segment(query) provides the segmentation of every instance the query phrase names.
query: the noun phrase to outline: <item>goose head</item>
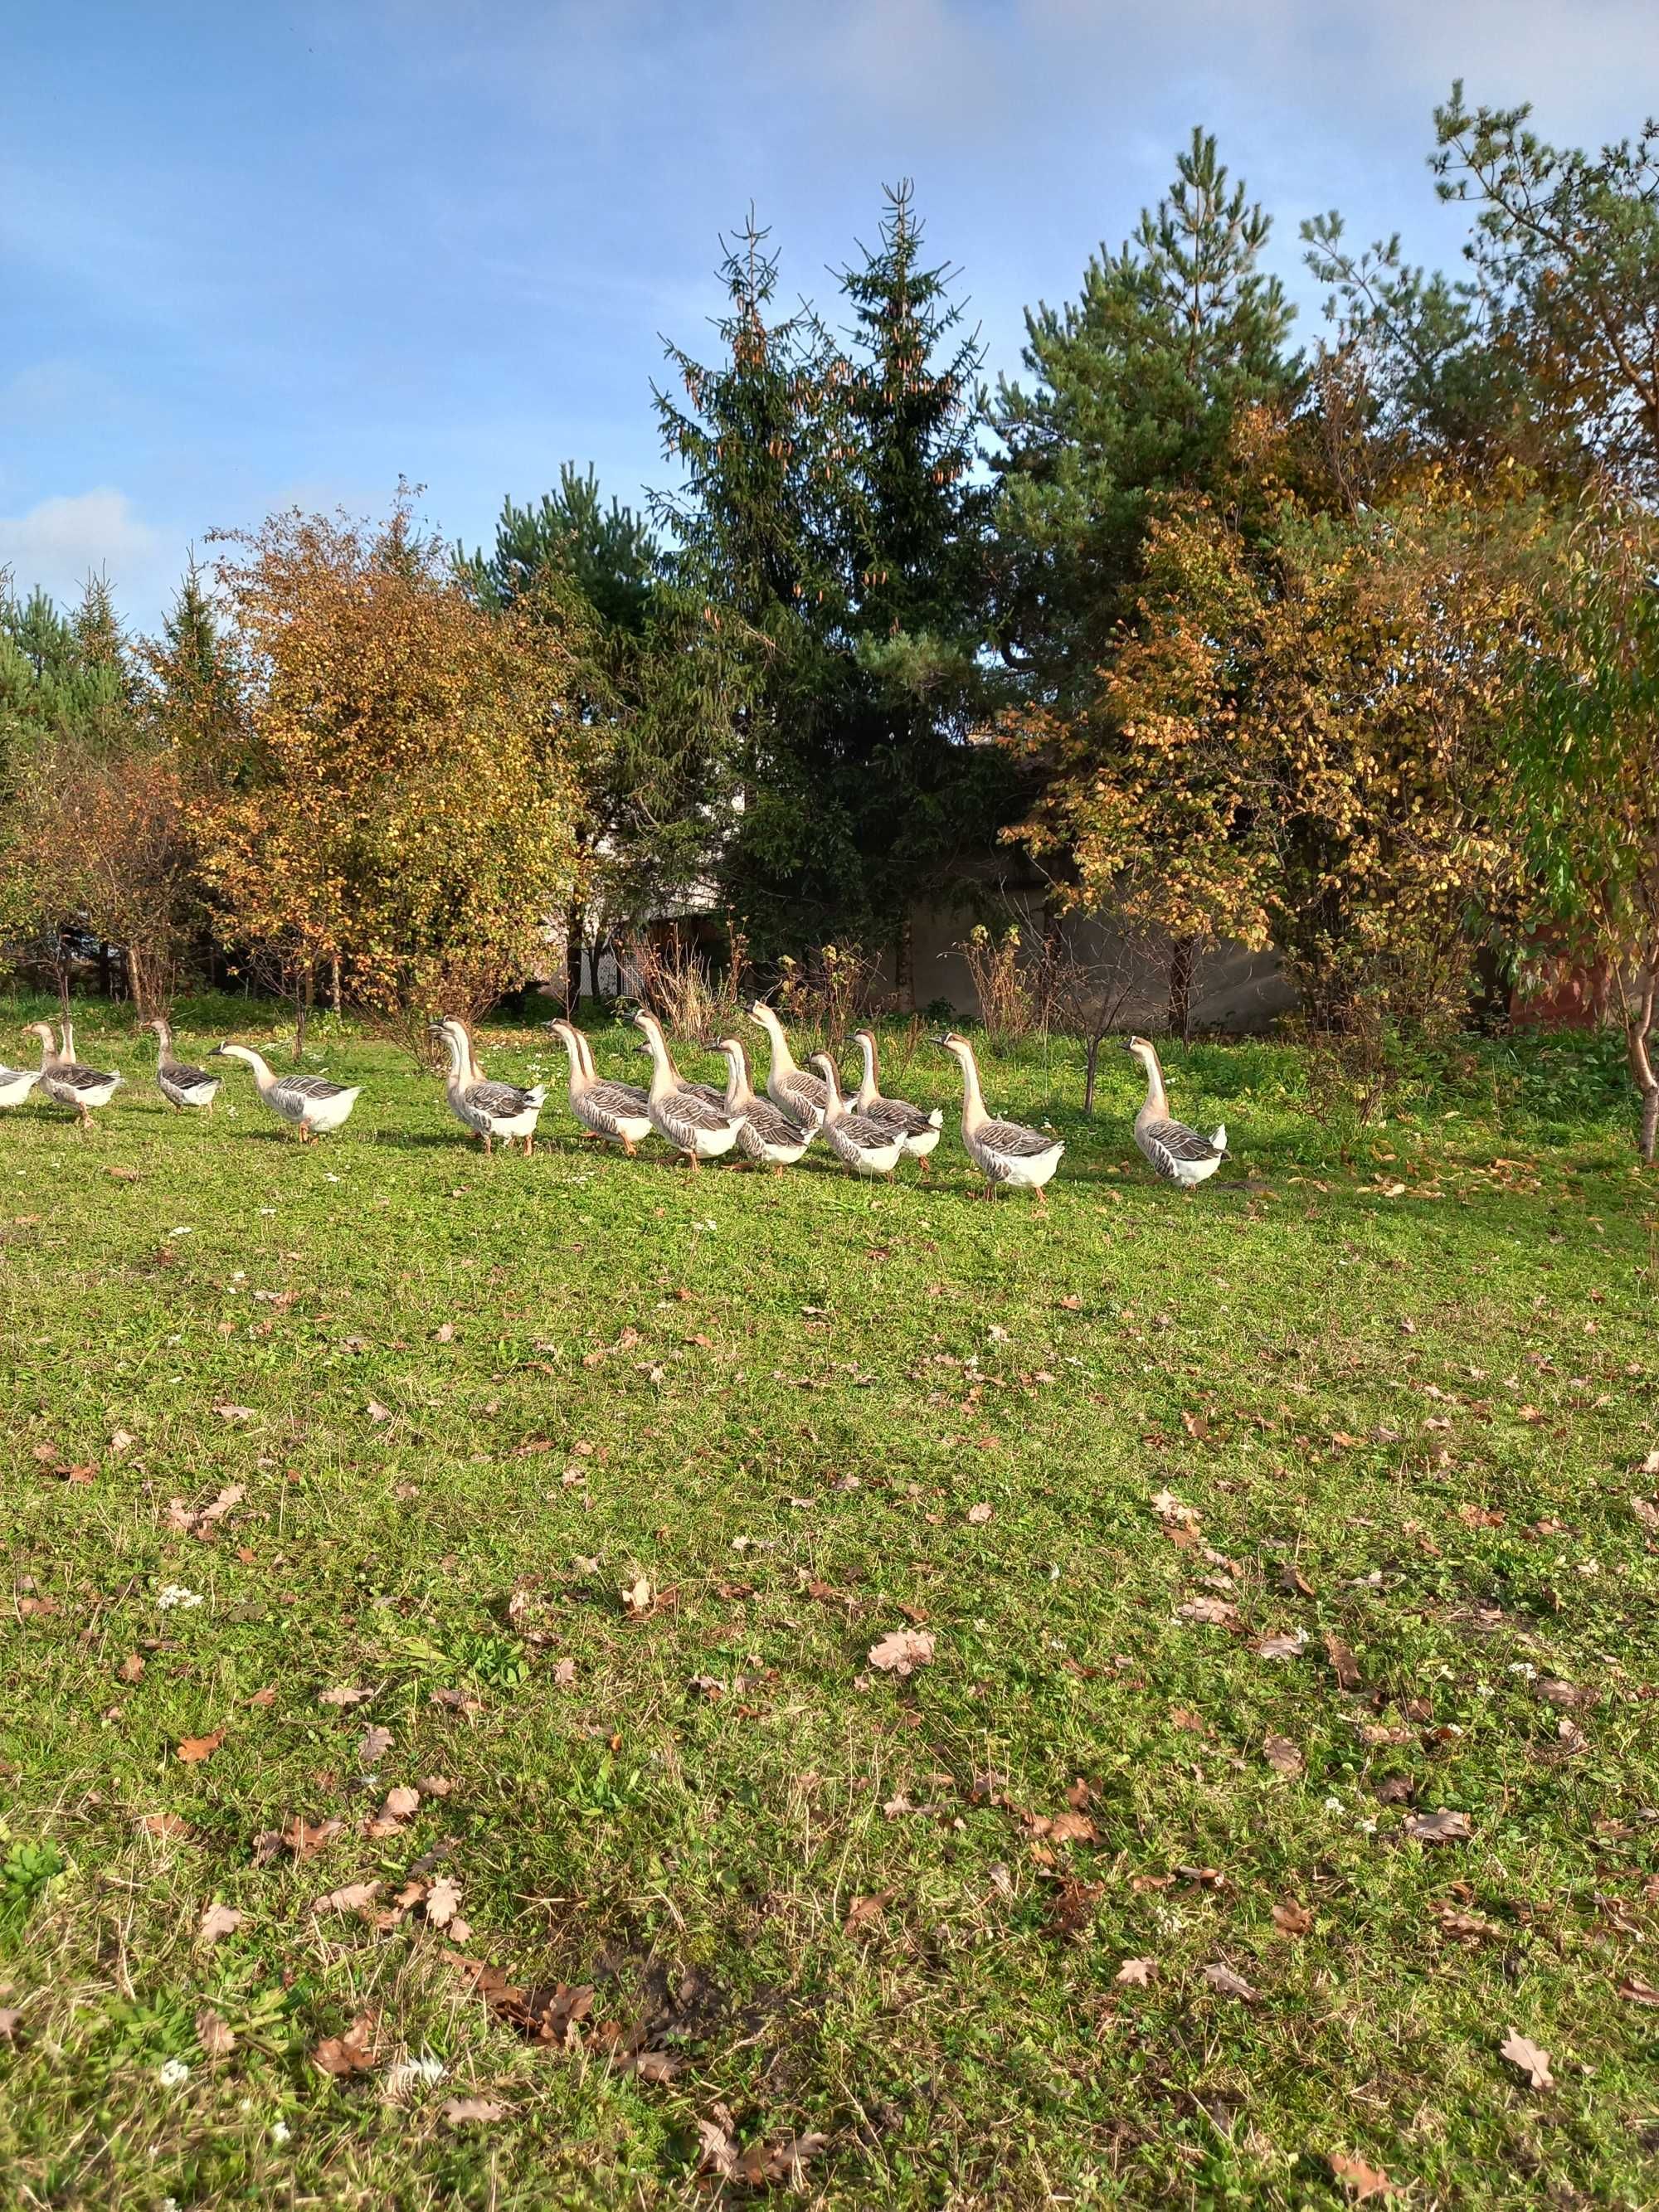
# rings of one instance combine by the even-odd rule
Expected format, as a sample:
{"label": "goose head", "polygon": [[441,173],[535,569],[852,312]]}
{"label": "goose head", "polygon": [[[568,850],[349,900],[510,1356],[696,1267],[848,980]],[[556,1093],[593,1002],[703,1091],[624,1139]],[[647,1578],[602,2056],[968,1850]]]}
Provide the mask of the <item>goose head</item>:
{"label": "goose head", "polygon": [[838,1115],[844,1105],[835,1060],[828,1052],[820,1052],[811,1055],[807,1066],[820,1075],[823,1080],[831,1113]]}

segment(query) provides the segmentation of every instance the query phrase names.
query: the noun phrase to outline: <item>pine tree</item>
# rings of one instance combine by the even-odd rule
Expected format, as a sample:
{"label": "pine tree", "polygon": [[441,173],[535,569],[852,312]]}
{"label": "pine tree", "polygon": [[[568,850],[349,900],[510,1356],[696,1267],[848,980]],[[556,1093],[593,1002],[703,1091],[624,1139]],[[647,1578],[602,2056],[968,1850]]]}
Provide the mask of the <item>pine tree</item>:
{"label": "pine tree", "polygon": [[1007,557],[999,613],[999,641],[1034,698],[1062,704],[1092,679],[1132,602],[1148,523],[1160,497],[1229,491],[1233,428],[1251,408],[1285,409],[1297,393],[1300,368],[1285,351],[1293,312],[1279,282],[1259,266],[1271,221],[1218,160],[1215,137],[1195,128],[1170,192],[1115,254],[1103,251],[1088,264],[1080,299],[1058,310],[1042,305],[1026,314],[1029,386],[1002,381],[995,410],[1004,496],[1000,520]]}

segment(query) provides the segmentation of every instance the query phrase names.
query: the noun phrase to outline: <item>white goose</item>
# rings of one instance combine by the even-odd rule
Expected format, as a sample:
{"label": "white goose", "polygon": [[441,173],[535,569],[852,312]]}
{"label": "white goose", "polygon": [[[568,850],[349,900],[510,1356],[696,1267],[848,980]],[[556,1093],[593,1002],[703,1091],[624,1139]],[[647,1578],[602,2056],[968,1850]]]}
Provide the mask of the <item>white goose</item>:
{"label": "white goose", "polygon": [[1065,1148],[1063,1142],[1042,1132],[989,1115],[984,1105],[975,1058],[970,1043],[954,1031],[935,1040],[957,1059],[963,1079],[963,1139],[969,1157],[985,1180],[987,1199],[992,1198],[1003,1185],[1036,1190],[1039,1206],[1047,1209],[1043,1187],[1054,1176]]}
{"label": "white goose", "polygon": [[171,1028],[166,1018],[157,1018],[140,1025],[155,1033],[157,1039],[157,1088],[175,1110],[200,1109],[210,1111],[222,1079],[198,1067],[178,1062],[173,1059]]}
{"label": "white goose", "polygon": [[589,1132],[620,1144],[629,1158],[652,1132],[647,1091],[635,1085],[598,1078],[590,1043],[585,1034],[572,1023],[561,1018],[548,1024],[549,1030],[563,1042],[569,1060],[568,1101],[573,1115]]}
{"label": "white goose", "polygon": [[720,1039],[719,1048],[727,1059],[730,1073],[726,1097],[726,1111],[740,1117],[737,1146],[753,1164],[770,1166],[775,1172],[798,1163],[811,1141],[811,1134],[769,1100],[757,1097],[753,1090],[747,1050],[735,1036]]}
{"label": "white goose", "polygon": [[750,1018],[767,1032],[770,1050],[766,1090],[773,1103],[810,1133],[815,1134],[824,1121],[829,1096],[822,1079],[797,1067],[781,1024],[773,1009],[758,1000],[750,1008]]}
{"label": "white goose", "polygon": [[722,1097],[719,1104],[711,1104],[703,1086],[694,1087],[684,1082],[675,1070],[659,1022],[642,1008],[634,1014],[635,1024],[641,1031],[653,1066],[647,1106],[653,1128],[696,1170],[703,1158],[719,1158],[732,1149],[738,1136],[739,1121],[727,1111]]}
{"label": "white goose", "polygon": [[856,1173],[869,1177],[890,1176],[904,1153],[903,1133],[850,1110],[842,1095],[834,1061],[828,1053],[813,1054],[810,1066],[820,1071],[826,1097],[826,1110],[823,1127],[826,1141],[839,1158]]}
{"label": "white goose", "polygon": [[319,1077],[293,1073],[280,1078],[274,1074],[260,1054],[251,1048],[227,1042],[208,1056],[230,1056],[249,1065],[261,1103],[296,1129],[301,1143],[341,1127],[349,1116],[362,1091],[362,1085],[343,1086]]}
{"label": "white goose", "polygon": [[14,1108],[24,1103],[40,1079],[42,1069],[15,1069],[0,1066],[0,1109]]}
{"label": "white goose", "polygon": [[1138,1147],[1159,1176],[1188,1192],[1214,1174],[1227,1156],[1225,1125],[1218,1126],[1208,1139],[1189,1127],[1170,1118],[1160,1060],[1154,1047],[1144,1037],[1130,1036],[1125,1048],[1140,1062],[1147,1079],[1147,1096],[1134,1121],[1133,1133]]}
{"label": "white goose", "polygon": [[74,1043],[72,1024],[63,1024],[64,1045],[61,1049],[55,1045],[50,1026],[42,1023],[29,1025],[25,1033],[40,1037],[42,1047],[42,1065],[36,1079],[48,1098],[78,1113],[82,1127],[89,1128],[91,1111],[107,1103],[125,1080],[118,1071],[97,1071],[82,1065],[73,1058]]}
{"label": "white goose", "polygon": [[531,1158],[538,1119],[547,1094],[543,1085],[531,1090],[486,1079],[476,1061],[469,1034],[463,1024],[453,1017],[430,1024],[430,1033],[442,1036],[450,1054],[445,1092],[451,1109],[465,1127],[482,1139],[486,1156],[491,1155],[494,1139],[499,1139],[509,1145],[522,1139],[526,1158]]}
{"label": "white goose", "polygon": [[902,1134],[904,1155],[923,1162],[923,1174],[927,1172],[925,1162],[939,1144],[944,1121],[943,1108],[935,1108],[929,1113],[908,1102],[883,1097],[878,1090],[876,1041],[872,1031],[860,1029],[854,1036],[862,1057],[863,1071],[860,1085],[850,1102],[853,1111]]}

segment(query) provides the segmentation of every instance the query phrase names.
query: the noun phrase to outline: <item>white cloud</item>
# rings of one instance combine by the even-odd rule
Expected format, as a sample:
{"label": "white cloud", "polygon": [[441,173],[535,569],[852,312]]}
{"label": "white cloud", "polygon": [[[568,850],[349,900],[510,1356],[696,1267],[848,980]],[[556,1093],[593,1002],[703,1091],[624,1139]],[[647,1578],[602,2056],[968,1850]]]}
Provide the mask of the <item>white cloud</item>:
{"label": "white cloud", "polygon": [[0,515],[0,568],[10,570],[15,588],[25,594],[38,584],[62,605],[73,604],[91,573],[106,572],[122,605],[149,599],[164,561],[162,535],[138,517],[128,495],[112,487],[102,487],[80,494],[46,498],[19,516]]}

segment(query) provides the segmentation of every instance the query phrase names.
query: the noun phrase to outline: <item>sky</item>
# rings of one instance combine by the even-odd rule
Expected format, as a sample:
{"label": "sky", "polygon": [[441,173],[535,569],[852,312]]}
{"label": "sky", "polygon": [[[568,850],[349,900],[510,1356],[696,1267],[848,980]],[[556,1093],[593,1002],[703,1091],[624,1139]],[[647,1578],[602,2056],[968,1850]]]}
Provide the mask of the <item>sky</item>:
{"label": "sky", "polygon": [[1425,170],[1433,106],[1461,75],[1471,103],[1532,100],[1547,137],[1595,145],[1637,130],[1659,83],[1659,9],[1643,0],[0,0],[0,568],[71,600],[91,569],[106,571],[130,623],[154,627],[192,547],[287,505],[383,514],[401,476],[422,485],[422,514],[470,544],[489,534],[503,496],[536,497],[574,458],[625,501],[670,483],[650,404],[666,337],[700,352],[719,307],[718,242],[754,209],[781,256],[785,291],[830,302],[836,270],[878,229],[883,183],[911,176],[933,255],[954,264],[994,372],[1018,369],[1025,305],[1072,296],[1091,252],[1118,244],[1169,184],[1175,151],[1201,122],[1276,221],[1267,258],[1301,304],[1304,341],[1317,331],[1322,294],[1301,266],[1298,222],[1334,206],[1359,240],[1400,230],[1413,258],[1449,264],[1461,234]]}

